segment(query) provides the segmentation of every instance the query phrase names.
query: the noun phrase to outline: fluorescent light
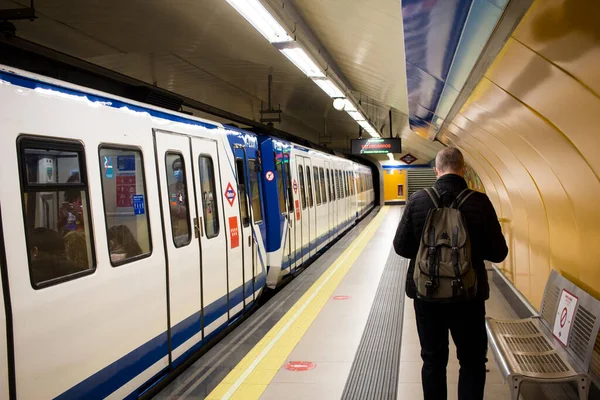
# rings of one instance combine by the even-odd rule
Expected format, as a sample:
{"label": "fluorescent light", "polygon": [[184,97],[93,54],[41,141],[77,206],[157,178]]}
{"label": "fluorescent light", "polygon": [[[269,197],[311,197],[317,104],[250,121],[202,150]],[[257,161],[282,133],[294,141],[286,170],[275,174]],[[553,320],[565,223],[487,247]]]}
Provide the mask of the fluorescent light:
{"label": "fluorescent light", "polygon": [[365,119],[360,112],[356,111],[347,111],[348,114],[356,121],[364,121]]}
{"label": "fluorescent light", "polygon": [[380,136],[376,129],[375,130],[372,126],[368,126],[370,127],[364,129],[373,137],[380,137]]}
{"label": "fluorescent light", "polygon": [[394,156],[392,153],[388,153],[387,155],[390,161],[395,161]]}
{"label": "fluorescent light", "polygon": [[348,112],[352,112],[350,111],[356,112],[357,110],[355,106],[354,106],[350,100],[346,99],[346,103],[344,107],[344,110]]}
{"label": "fluorescent light", "polygon": [[370,128],[371,129],[372,129],[371,125],[365,120],[361,120],[363,121],[357,121],[360,126],[362,127],[366,130]]}
{"label": "fluorescent light", "polygon": [[324,74],[312,59],[308,55],[302,48],[295,47],[297,48],[287,48],[281,49],[281,52],[291,61],[304,73],[311,78],[325,78]]}
{"label": "fluorescent light", "polygon": [[332,82],[328,79],[314,79],[314,81],[329,97],[334,98],[341,98],[345,97],[341,90]]}
{"label": "fluorescent light", "polygon": [[293,41],[293,38],[289,36],[285,29],[281,26],[258,0],[226,0],[233,7],[252,25],[271,43],[276,43]]}

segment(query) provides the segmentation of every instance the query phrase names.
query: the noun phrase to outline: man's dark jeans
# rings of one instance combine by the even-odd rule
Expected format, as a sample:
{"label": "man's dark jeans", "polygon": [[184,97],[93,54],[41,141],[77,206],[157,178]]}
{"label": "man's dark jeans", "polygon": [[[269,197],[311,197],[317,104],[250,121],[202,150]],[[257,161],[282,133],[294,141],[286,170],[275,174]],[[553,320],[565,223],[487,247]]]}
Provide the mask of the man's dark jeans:
{"label": "man's dark jeans", "polygon": [[414,303],[417,325],[421,346],[421,354],[424,364],[422,370],[422,382],[425,400],[447,400],[447,389],[446,370],[449,354],[449,331],[457,348],[457,355],[460,365],[460,372],[458,386],[458,400],[482,400],[484,395],[484,389],[486,377],[487,347],[487,336],[485,326],[485,301],[478,299],[469,302],[450,304],[431,303],[416,299]]}

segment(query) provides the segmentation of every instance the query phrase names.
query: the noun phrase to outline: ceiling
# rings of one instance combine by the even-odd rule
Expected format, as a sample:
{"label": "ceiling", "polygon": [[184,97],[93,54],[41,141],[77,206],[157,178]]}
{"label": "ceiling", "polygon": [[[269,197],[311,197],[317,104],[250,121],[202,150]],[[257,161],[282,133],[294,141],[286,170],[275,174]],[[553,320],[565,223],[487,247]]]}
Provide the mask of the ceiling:
{"label": "ceiling", "polygon": [[[268,107],[268,74],[273,75],[272,92],[273,109],[282,106],[282,123],[274,126],[282,130],[340,151],[349,149],[349,139],[358,137],[358,125],[346,114],[333,109],[331,99],[289,61],[224,0],[46,0],[35,4],[38,18],[33,22],[16,20],[17,36],[22,38],[253,120],[259,120],[261,107]],[[331,58],[365,111],[385,136],[389,135],[389,110],[393,115],[393,134],[402,136],[404,151],[416,156],[419,162],[428,163],[443,145],[428,140],[412,132],[408,126],[408,107],[402,17],[400,0],[379,0],[367,2],[360,0],[288,0]],[[23,0],[0,0],[0,8],[12,8],[29,5]]]}

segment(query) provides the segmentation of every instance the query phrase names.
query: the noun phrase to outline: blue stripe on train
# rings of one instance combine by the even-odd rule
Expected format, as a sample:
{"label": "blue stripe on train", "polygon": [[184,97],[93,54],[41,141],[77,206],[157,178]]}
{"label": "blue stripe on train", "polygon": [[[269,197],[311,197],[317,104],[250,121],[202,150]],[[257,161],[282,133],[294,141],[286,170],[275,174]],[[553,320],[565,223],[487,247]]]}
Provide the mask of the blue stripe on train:
{"label": "blue stripe on train", "polygon": [[41,89],[54,90],[58,92],[80,97],[84,97],[93,102],[98,102],[108,107],[119,109],[126,108],[138,112],[145,112],[154,117],[186,124],[200,126],[210,129],[215,129],[219,126],[207,123],[160,111],[153,109],[131,104],[121,100],[117,100],[113,98],[90,94],[79,90],[66,88],[55,84],[41,82],[34,79],[20,76],[5,72],[0,72],[0,79],[15,85],[31,89]]}
{"label": "blue stripe on train", "polygon": [[[163,358],[168,355],[168,335],[166,331],[157,336],[61,394],[55,399],[63,400],[81,398],[105,398]],[[195,335],[201,331],[201,312],[196,312],[172,327],[172,343],[173,349],[177,348]],[[206,307],[205,306],[204,323],[207,327],[228,312],[227,299],[226,294]],[[195,352],[199,350],[206,341],[215,336],[228,325],[227,321],[205,338],[193,346],[173,362],[173,368],[179,365]],[[230,298],[233,308],[243,301],[242,285],[233,291]],[[255,285],[258,289],[265,283],[266,274],[262,273],[257,276]],[[246,284],[246,291],[252,292],[252,280]]]}

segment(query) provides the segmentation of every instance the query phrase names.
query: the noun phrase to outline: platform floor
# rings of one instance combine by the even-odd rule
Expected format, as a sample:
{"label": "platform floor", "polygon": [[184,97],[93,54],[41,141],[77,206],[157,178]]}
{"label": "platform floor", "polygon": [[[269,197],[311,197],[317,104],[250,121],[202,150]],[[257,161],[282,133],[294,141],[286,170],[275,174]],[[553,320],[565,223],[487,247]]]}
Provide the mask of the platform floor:
{"label": "platform floor", "polygon": [[[159,394],[158,399],[331,399],[422,399],[420,372],[422,364],[412,301],[403,295],[407,261],[392,253],[392,239],[404,207],[392,206],[374,212],[337,242],[311,265]],[[508,386],[504,384],[490,353],[485,399],[510,399]],[[523,399],[574,399],[573,393],[560,387],[524,388]],[[517,318],[496,287],[492,285],[491,299],[487,303],[487,315],[496,318]],[[448,368],[449,399],[457,399],[458,364],[453,343]],[[285,368],[286,364],[293,369],[307,365],[311,370],[293,371]]]}

